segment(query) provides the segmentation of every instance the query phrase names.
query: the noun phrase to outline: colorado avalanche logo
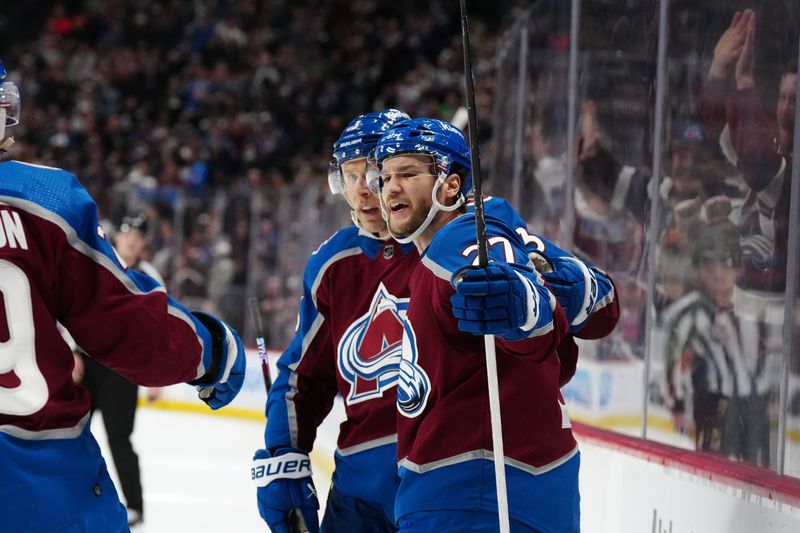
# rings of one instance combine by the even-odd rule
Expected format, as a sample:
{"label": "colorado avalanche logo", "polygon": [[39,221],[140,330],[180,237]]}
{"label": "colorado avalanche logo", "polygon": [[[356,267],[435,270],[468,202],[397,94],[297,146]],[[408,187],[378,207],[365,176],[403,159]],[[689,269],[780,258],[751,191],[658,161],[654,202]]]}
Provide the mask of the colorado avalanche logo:
{"label": "colorado avalanche logo", "polygon": [[346,400],[349,405],[382,396],[384,391],[396,385],[402,350],[404,327],[404,318],[408,304],[408,298],[395,298],[381,282],[376,291],[368,311],[353,322],[342,337],[338,347],[338,365],[341,376],[352,385]]}
{"label": "colorado avalanche logo", "polygon": [[403,357],[399,365],[399,375],[397,391],[397,405],[400,413],[409,418],[415,418],[425,409],[431,388],[430,380],[423,368],[417,365],[418,355],[415,334],[410,322],[404,321],[403,327],[405,331],[402,348]]}
{"label": "colorado avalanche logo", "polygon": [[770,268],[775,262],[775,210],[768,207],[756,196],[755,200],[747,200],[742,209],[742,223],[741,252],[743,261],[763,270]]}

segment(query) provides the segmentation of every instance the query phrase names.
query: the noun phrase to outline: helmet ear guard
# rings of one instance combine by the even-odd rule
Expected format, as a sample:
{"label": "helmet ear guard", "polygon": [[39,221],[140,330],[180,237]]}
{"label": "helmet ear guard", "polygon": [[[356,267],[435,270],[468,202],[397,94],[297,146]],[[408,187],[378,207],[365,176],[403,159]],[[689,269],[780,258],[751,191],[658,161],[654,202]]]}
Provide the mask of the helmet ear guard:
{"label": "helmet ear guard", "polygon": [[11,127],[19,124],[20,106],[20,97],[18,88],[13,82],[5,82],[0,85],[0,106],[5,112],[4,127]]}
{"label": "helmet ear guard", "polygon": [[334,159],[329,162],[328,177],[328,182],[329,188],[332,194],[344,194],[344,184],[343,184],[341,168],[338,162]]}

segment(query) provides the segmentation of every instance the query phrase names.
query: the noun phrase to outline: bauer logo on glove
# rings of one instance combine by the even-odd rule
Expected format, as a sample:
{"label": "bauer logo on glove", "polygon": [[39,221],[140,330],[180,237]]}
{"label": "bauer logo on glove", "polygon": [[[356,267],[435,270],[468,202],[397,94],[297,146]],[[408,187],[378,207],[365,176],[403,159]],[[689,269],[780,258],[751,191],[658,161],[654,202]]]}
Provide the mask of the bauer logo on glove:
{"label": "bauer logo on glove", "polygon": [[254,460],[251,470],[251,476],[253,481],[259,486],[265,486],[277,479],[298,479],[312,475],[310,458],[306,454],[298,453],[289,453],[275,457]]}

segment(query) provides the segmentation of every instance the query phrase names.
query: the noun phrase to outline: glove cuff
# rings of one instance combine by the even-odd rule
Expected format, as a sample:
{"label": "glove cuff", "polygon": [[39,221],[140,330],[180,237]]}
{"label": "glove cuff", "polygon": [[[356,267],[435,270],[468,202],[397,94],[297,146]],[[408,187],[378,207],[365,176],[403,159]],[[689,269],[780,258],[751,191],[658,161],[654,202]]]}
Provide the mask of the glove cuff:
{"label": "glove cuff", "polygon": [[203,386],[214,384],[219,373],[222,362],[224,350],[224,344],[226,337],[225,329],[219,320],[206,313],[200,312],[192,312],[192,315],[200,321],[208,330],[212,340],[211,353],[211,360],[204,375],[195,380],[188,382],[190,385]]}
{"label": "glove cuff", "polygon": [[257,487],[265,487],[274,481],[282,479],[299,479],[312,476],[311,463],[309,456],[304,453],[296,451],[291,451],[274,457],[254,459],[251,468],[251,476],[252,480]]}

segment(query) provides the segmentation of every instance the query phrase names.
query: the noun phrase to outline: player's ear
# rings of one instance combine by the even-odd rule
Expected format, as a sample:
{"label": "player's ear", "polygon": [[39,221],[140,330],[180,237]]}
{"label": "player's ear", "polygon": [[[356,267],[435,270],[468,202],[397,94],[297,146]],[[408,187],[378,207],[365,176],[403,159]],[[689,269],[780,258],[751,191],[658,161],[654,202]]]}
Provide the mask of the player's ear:
{"label": "player's ear", "polygon": [[456,173],[451,173],[445,180],[441,188],[445,196],[443,204],[448,205],[453,204],[450,200],[458,197],[461,186],[461,177]]}

